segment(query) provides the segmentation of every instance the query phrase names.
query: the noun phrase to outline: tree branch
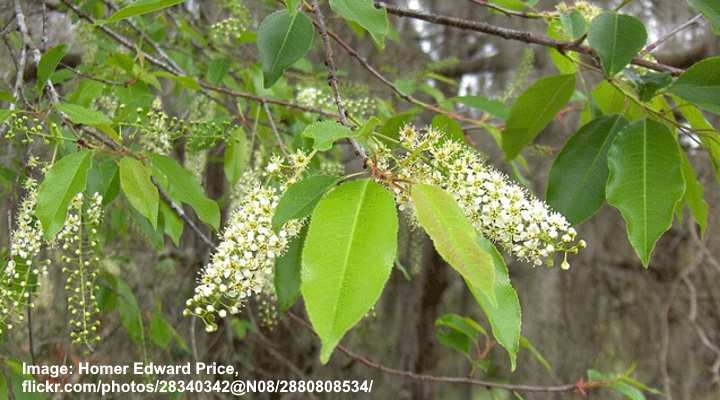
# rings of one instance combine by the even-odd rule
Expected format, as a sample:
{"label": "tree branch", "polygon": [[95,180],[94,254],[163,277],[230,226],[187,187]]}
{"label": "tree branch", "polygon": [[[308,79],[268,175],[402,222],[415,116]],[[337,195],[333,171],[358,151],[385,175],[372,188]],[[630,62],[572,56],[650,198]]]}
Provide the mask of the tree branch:
{"label": "tree branch", "polygon": [[[457,377],[439,376],[424,374],[420,374],[409,371],[401,370],[385,366],[371,360],[364,356],[358,354],[339,344],[336,349],[356,361],[368,367],[382,371],[382,372],[411,379],[436,383],[450,383],[474,385],[520,392],[570,392],[578,390],[581,388],[584,390],[596,388],[602,386],[601,382],[588,381],[580,380],[576,383],[550,386],[542,386],[519,384],[508,384],[497,382],[480,380],[462,377]],[[287,312],[287,316],[292,320],[317,336],[312,327],[302,318],[291,312]]]}
{"label": "tree branch", "polygon": [[[386,9],[388,13],[399,16],[422,20],[432,23],[460,29],[474,31],[511,40],[554,48],[561,52],[571,51],[587,55],[594,55],[594,50],[577,42],[565,42],[556,40],[543,35],[536,34],[532,32],[500,27],[482,22],[474,21],[453,17],[421,12],[394,6],[381,2],[375,2],[376,6]],[[633,58],[632,64],[660,72],[667,72],[673,75],[678,75],[684,72],[683,69],[639,58]]]}
{"label": "tree branch", "polygon": [[647,46],[640,52],[640,56],[647,54],[652,52],[671,38],[678,33],[687,28],[700,22],[702,18],[702,14],[698,14],[692,18],[681,25],[678,26],[666,34]]}
{"label": "tree branch", "polygon": [[[326,28],[323,15],[317,0],[313,0],[313,7],[316,18],[314,22],[319,31],[322,38],[324,47],[325,63],[328,73],[328,81],[334,96],[334,100],[338,110],[340,123],[348,127],[352,127],[348,120],[348,114],[339,91],[337,83],[337,72],[331,44],[328,36],[328,32]],[[357,155],[365,161],[369,158],[363,148],[352,137],[347,139]]]}

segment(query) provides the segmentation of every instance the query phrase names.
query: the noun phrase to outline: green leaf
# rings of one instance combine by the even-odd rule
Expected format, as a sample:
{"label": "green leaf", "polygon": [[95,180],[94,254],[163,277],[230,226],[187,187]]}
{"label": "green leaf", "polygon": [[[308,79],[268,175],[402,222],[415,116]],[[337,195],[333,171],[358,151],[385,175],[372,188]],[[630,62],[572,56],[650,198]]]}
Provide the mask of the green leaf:
{"label": "green leaf", "polygon": [[[595,103],[602,113],[609,115],[612,114],[621,114],[628,120],[633,121],[645,117],[645,112],[633,100],[629,98],[619,89],[611,84],[607,80],[603,80],[593,89],[591,93]],[[622,84],[620,81],[618,84]]]}
{"label": "green leaf", "polygon": [[441,345],[455,350],[464,354],[472,363],[477,362],[473,356],[473,351],[478,345],[477,335],[480,334],[487,336],[487,332],[475,321],[470,318],[461,316],[456,314],[449,313],[444,315],[435,321],[436,333],[436,337]]}
{"label": "green leaf", "polygon": [[678,150],[681,156],[683,177],[686,183],[686,189],[683,202],[688,205],[695,221],[700,228],[701,236],[704,236],[707,225],[709,211],[709,207],[704,198],[704,187],[698,179],[695,171],[688,158],[687,154],[683,150]]}
{"label": "green leaf", "polygon": [[281,312],[285,312],[291,308],[297,301],[300,296],[301,268],[301,263],[303,246],[307,232],[307,224],[297,236],[292,239],[288,245],[287,249],[283,255],[276,259],[275,266],[274,283],[277,302]]}
{"label": "green leaf", "polygon": [[93,126],[106,125],[112,124],[112,122],[109,118],[99,111],[88,109],[78,105],[67,103],[62,103],[57,106],[57,109],[66,115],[73,123]]}
{"label": "green leaf", "polygon": [[547,192],[547,201],[554,209],[564,215],[572,225],[577,225],[593,215],[601,206],[605,200],[605,185],[607,181],[608,171],[607,153],[617,134],[627,123],[621,116],[613,115],[599,117],[580,128],[567,142],[555,160],[550,171]]}
{"label": "green leaf", "polygon": [[597,52],[607,76],[613,76],[624,69],[644,46],[647,40],[647,32],[642,22],[632,16],[619,14],[612,12],[603,12],[592,20],[588,32],[588,44]]}
{"label": "green leaf", "polygon": [[268,15],[261,23],[257,32],[257,44],[259,49],[264,80],[263,88],[269,88],[280,78],[284,70],[305,55],[312,46],[314,34],[314,28],[309,18],[302,13],[297,13],[291,16],[287,10],[281,10]]}
{"label": "green leaf", "polygon": [[678,96],[712,113],[720,115],[720,56],[705,59],[693,65],[682,74],[668,90],[669,92]]}
{"label": "green leaf", "polygon": [[[186,203],[192,207],[202,221],[212,226],[215,230],[219,230],[220,218],[220,211],[217,203],[207,197],[203,188],[194,175],[184,168],[173,158],[166,156],[153,153],[149,155],[154,166],[166,176],[167,180],[167,190],[170,197],[175,200],[181,202]],[[160,182],[164,181],[158,177]]]}
{"label": "green leaf", "polygon": [[226,76],[230,66],[230,62],[229,58],[225,57],[220,57],[211,61],[211,62],[208,66],[207,78],[209,82],[215,85],[220,84],[225,76]]}
{"label": "green leaf", "polygon": [[37,72],[37,88],[39,92],[43,89],[48,80],[66,53],[68,46],[65,44],[61,44],[47,50],[43,55],[38,65]]}
{"label": "green leaf", "polygon": [[604,374],[596,370],[591,369],[587,371],[588,379],[591,381],[596,381],[609,382],[608,384],[601,386],[603,387],[616,392],[631,400],[644,400],[646,399],[641,390],[625,382],[623,382],[622,377],[610,374]]}
{"label": "green leaf", "polygon": [[300,5],[300,0],[284,0],[286,4],[287,9],[290,15],[291,16],[295,15],[298,11],[299,3]]}
{"label": "green leaf", "polygon": [[479,236],[477,242],[484,251],[491,256],[494,267],[494,280],[493,287],[494,299],[488,297],[486,293],[474,286],[466,279],[466,282],[476,300],[481,306],[487,317],[492,329],[493,335],[499,344],[508,352],[512,370],[515,370],[521,330],[521,308],[517,294],[510,281],[508,269],[502,256],[490,241]]}
{"label": "green leaf", "polygon": [[310,124],[303,131],[302,136],[313,139],[313,148],[319,151],[325,151],[330,150],[334,142],[340,139],[353,137],[357,134],[350,129],[334,121],[327,120]]}
{"label": "green leaf", "polygon": [[317,204],[325,193],[338,183],[341,178],[334,176],[325,176],[319,175],[309,177],[293,184],[287,189],[280,199],[276,208],[272,221],[272,227],[275,232],[278,232],[284,224],[293,219],[301,219],[310,215]]}
{"label": "green leaf", "polygon": [[428,234],[432,240],[438,253],[467,280],[470,286],[477,288],[488,297],[491,303],[495,304],[496,298],[494,287],[495,277],[495,269],[492,256],[478,241],[479,235],[464,214],[452,195],[435,186],[424,184],[414,184],[411,190],[411,198],[416,210],[418,221]]}
{"label": "green leaf", "polygon": [[672,81],[672,76],[668,73],[656,73],[650,72],[640,76],[637,82],[639,98],[642,101],[647,102],[651,100],[659,90],[669,85]]}
{"label": "green leaf", "polygon": [[502,147],[507,159],[511,160],[518,156],[523,147],[529,145],[545,126],[553,120],[555,116],[570,99],[575,89],[575,74],[549,76],[541,79],[528,88],[515,102],[510,111],[505,129],[502,135]]}
{"label": "green leaf", "polygon": [[656,242],[663,233],[670,228],[677,203],[682,198],[685,188],[678,148],[674,135],[664,124],[651,120],[642,120],[629,125],[620,132],[612,144],[608,154],[609,176],[606,191],[607,202],[618,209],[626,222],[629,240],[646,269]]}
{"label": "green leaf", "polygon": [[148,335],[151,341],[160,348],[165,349],[169,346],[174,336],[174,329],[161,313],[155,313],[150,323],[148,331]]}
{"label": "green leaf", "polygon": [[88,173],[87,182],[87,192],[92,193],[97,192],[103,197],[102,201],[103,205],[109,204],[119,195],[119,177],[117,164],[114,160],[108,157],[102,157],[99,162],[95,163]]}
{"label": "green leaf", "polygon": [[[0,363],[0,394],[0,399],[4,400],[8,399],[21,400],[39,400],[48,398],[44,394],[40,393],[23,390],[24,382],[37,382],[32,375],[23,373],[23,363],[13,359],[7,358],[3,358],[4,366]],[[8,389],[12,390],[13,397],[9,396]],[[9,382],[5,381],[6,375],[6,371]]]}
{"label": "green leaf", "polygon": [[151,175],[147,168],[137,160],[129,157],[124,157],[118,163],[120,175],[120,184],[122,189],[131,205],[142,215],[149,221],[153,228],[157,229],[157,225],[159,205],[159,194],[157,189],[151,180]]}
{"label": "green leaf", "polygon": [[227,179],[233,187],[235,185],[241,176],[247,165],[250,157],[245,131],[241,127],[237,127],[231,134],[229,139],[225,142],[224,161],[224,172]]}
{"label": "green leaf", "polygon": [[367,178],[344,183],[328,194],[319,202],[312,216],[302,256],[301,290],[310,320],[322,343],[320,358],[323,363],[327,362],[332,352],[344,334],[362,318],[377,301],[389,277],[396,254],[397,244],[398,219],[393,195],[380,185]]}
{"label": "green leaf", "polygon": [[587,31],[587,25],[585,20],[581,12],[580,13],[577,9],[573,9],[568,12],[560,14],[559,20],[568,39],[575,40],[579,38],[584,35]]}
{"label": "green leaf", "polygon": [[178,246],[184,229],[184,224],[181,218],[164,202],[160,202],[160,206],[159,211],[162,216],[163,226],[163,232],[170,237],[176,247]]}
{"label": "green leaf", "polygon": [[698,108],[683,100],[673,96],[673,100],[677,103],[677,108],[693,129],[699,133],[700,140],[710,156],[716,175],[716,179],[720,180],[720,135],[706,119],[702,112]]}
{"label": "green leaf", "polygon": [[142,15],[152,12],[161,10],[184,2],[186,0],[139,0],[122,8],[110,16],[107,20],[107,22],[114,22],[131,17]]}
{"label": "green leaf", "polygon": [[92,151],[84,150],[66,156],[53,164],[38,189],[37,202],[37,216],[42,225],[46,240],[54,237],[61,229],[66,218],[69,205],[74,196],[85,189],[88,172],[91,165]]}
{"label": "green leaf", "polygon": [[509,114],[509,108],[502,102],[498,100],[492,99],[479,95],[473,96],[461,96],[456,98],[457,101],[465,105],[487,113],[501,120],[506,120]]}
{"label": "green leaf", "polygon": [[703,14],[704,17],[709,21],[713,31],[716,35],[720,35],[720,2],[717,0],[688,0],[688,4]]}
{"label": "green leaf", "polygon": [[520,339],[520,347],[527,350],[535,360],[539,362],[548,372],[552,372],[552,368],[550,364],[543,355],[532,343],[527,337],[521,336]]}
{"label": "green leaf", "polygon": [[375,8],[374,4],[372,0],[330,0],[330,5],[333,10],[347,20],[358,24],[368,31],[379,48],[384,49],[385,45],[385,38],[389,31],[389,25],[386,8]]}
{"label": "green leaf", "polygon": [[120,316],[121,323],[131,339],[137,344],[143,343],[144,334],[144,326],[138,302],[130,287],[120,278],[116,277],[116,283],[115,287],[117,291],[117,309]]}

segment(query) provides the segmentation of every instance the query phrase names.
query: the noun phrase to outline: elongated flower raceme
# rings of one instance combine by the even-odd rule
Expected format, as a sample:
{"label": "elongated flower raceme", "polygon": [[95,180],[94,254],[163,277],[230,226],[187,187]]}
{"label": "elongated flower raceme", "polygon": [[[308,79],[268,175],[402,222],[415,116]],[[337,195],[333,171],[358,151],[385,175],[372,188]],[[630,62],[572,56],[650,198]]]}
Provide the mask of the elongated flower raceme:
{"label": "elongated flower raceme", "polygon": [[[400,132],[400,141],[408,151],[397,157],[386,147],[378,142],[376,150],[378,167],[383,170],[390,170],[400,180],[437,185],[453,195],[477,230],[516,257],[535,266],[545,264],[552,266],[555,254],[560,252],[565,254],[562,264],[562,269],[568,269],[567,254],[576,252],[585,246],[585,242],[577,239],[576,231],[561,214],[553,211],[542,201],[536,198],[525,189],[500,172],[485,163],[481,155],[463,144],[444,138],[441,132],[429,128],[421,132],[409,125]],[[405,191],[394,188],[398,202],[404,209],[409,200]]]}
{"label": "elongated flower raceme", "polygon": [[[290,183],[294,182],[309,162],[309,158],[303,153],[291,154],[289,164],[284,164],[280,158],[273,158],[262,173],[254,172],[246,173],[238,185],[240,193],[236,194],[235,206],[218,246],[209,263],[200,274],[194,296],[186,302],[185,315],[195,315],[205,322],[207,331],[211,332],[217,329],[217,319],[238,313],[249,299],[254,296],[261,296],[261,301],[266,302],[274,298],[274,288],[273,281],[275,260],[284,253],[290,239],[297,235],[303,225],[303,221],[289,221],[277,233],[272,230],[272,219],[281,194]],[[279,183],[273,186],[261,183],[273,179]],[[290,176],[283,176],[286,172],[290,172]],[[268,304],[262,304],[266,309]]]}
{"label": "elongated flower raceme", "polygon": [[0,333],[13,327],[12,318],[23,321],[24,317],[25,306],[34,306],[30,301],[31,293],[37,288],[39,275],[47,273],[48,260],[42,262],[37,259],[42,247],[43,235],[41,225],[35,214],[37,202],[37,194],[38,182],[32,178],[27,178],[24,183],[25,195],[18,210],[16,227],[11,234],[9,258],[7,264],[0,271]]}

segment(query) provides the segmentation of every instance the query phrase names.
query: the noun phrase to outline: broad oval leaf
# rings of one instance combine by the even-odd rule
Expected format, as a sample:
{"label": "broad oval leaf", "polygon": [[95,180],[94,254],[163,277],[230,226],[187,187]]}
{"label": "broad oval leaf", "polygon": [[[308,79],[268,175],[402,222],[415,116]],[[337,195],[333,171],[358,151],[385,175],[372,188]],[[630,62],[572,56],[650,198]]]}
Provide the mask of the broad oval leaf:
{"label": "broad oval leaf", "polygon": [[646,119],[631,124],[621,131],[611,146],[608,154],[609,176],[606,189],[607,202],[620,211],[626,223],[629,240],[646,269],[657,240],[671,226],[675,208],[682,197],[685,189],[678,146],[670,129],[661,123]]}
{"label": "broad oval leaf", "polygon": [[139,0],[122,8],[110,16],[107,20],[107,22],[114,22],[131,17],[145,14],[173,6],[184,2],[186,0]]}
{"label": "broad oval leaf", "polygon": [[67,215],[67,210],[72,199],[76,194],[84,190],[86,186],[88,171],[91,165],[92,151],[83,150],[66,156],[54,163],[38,188],[37,203],[37,216],[41,223],[46,240],[53,237],[61,230]]}
{"label": "broad oval leaf", "polygon": [[312,46],[314,31],[313,25],[309,18],[300,12],[291,15],[287,10],[281,10],[268,15],[261,23],[257,32],[257,44],[259,49],[264,79],[263,88],[269,88],[280,78],[284,70],[304,56]]}
{"label": "broad oval leaf", "polygon": [[320,151],[325,151],[330,150],[334,142],[340,139],[352,137],[356,135],[352,130],[334,121],[327,120],[325,121],[315,122],[307,126],[302,132],[302,136],[313,139],[313,149]]}
{"label": "broad oval leaf", "polygon": [[57,109],[66,115],[73,123],[94,126],[105,125],[109,125],[113,122],[109,118],[102,113],[98,111],[86,108],[75,104],[67,103],[63,103],[58,105],[57,104]]}
{"label": "broad oval leaf", "polygon": [[122,189],[131,205],[142,215],[149,221],[153,228],[157,229],[157,225],[159,206],[159,193],[152,181],[150,173],[142,163],[135,159],[128,157],[124,157],[118,162],[120,177],[120,184]]}
{"label": "broad oval leaf", "polygon": [[319,175],[309,177],[293,184],[287,189],[280,199],[276,208],[272,221],[272,228],[277,233],[286,222],[295,219],[300,219],[309,216],[312,212],[316,205],[327,191],[338,183],[340,178],[335,176],[325,176]]}
{"label": "broad oval leaf", "polygon": [[411,190],[411,198],[420,224],[431,238],[438,252],[448,264],[456,270],[468,281],[470,285],[477,288],[489,298],[491,302],[495,302],[494,284],[495,280],[495,269],[491,254],[479,244],[478,240],[480,236],[466,217],[454,198],[448,193],[438,187],[425,184],[414,184]]}
{"label": "broad oval leaf", "polygon": [[616,135],[627,123],[621,116],[614,115],[599,117],[580,128],[567,142],[555,160],[550,171],[547,192],[547,201],[554,209],[562,214],[574,225],[578,224],[590,217],[598,210],[605,200],[605,186],[608,174],[607,153]]}
{"label": "broad oval leaf", "polygon": [[720,56],[705,59],[691,66],[686,72],[682,74],[668,90],[672,93],[710,112],[720,115]]}
{"label": "broad oval leaf", "polygon": [[632,16],[619,14],[612,12],[603,12],[592,20],[588,32],[588,43],[597,53],[601,61],[603,68],[608,76],[613,76],[624,69],[644,46],[647,40],[647,33],[643,23]]}
{"label": "broad oval leaf", "polygon": [[532,85],[522,94],[517,99],[510,110],[505,129],[502,134],[502,147],[507,159],[511,160],[518,156],[521,150],[526,146],[531,143],[544,127],[553,120],[555,116],[570,99],[575,89],[575,74],[549,76],[541,79]]}
{"label": "broad oval leaf", "polygon": [[385,47],[385,38],[389,31],[389,24],[387,16],[387,12],[385,8],[375,8],[374,4],[372,0],[330,0],[330,5],[333,10],[345,19],[356,23],[369,32],[376,44],[382,49]]}
{"label": "broad oval leaf", "polygon": [[167,183],[166,189],[170,197],[177,201],[186,203],[192,207],[202,221],[212,226],[215,230],[219,230],[220,218],[220,211],[217,203],[207,197],[203,188],[197,180],[188,170],[184,168],[174,159],[166,156],[152,153],[150,157],[154,166],[167,178],[166,180],[159,177],[158,181]]}
{"label": "broad oval leaf", "polygon": [[319,202],[312,215],[302,255],[301,290],[310,320],[322,343],[320,360],[325,364],[343,335],[363,317],[377,301],[391,272],[397,249],[398,218],[392,194],[380,185],[368,179],[346,182],[329,193]]}
{"label": "broad oval leaf", "polygon": [[37,83],[38,91],[42,90],[50,77],[57,67],[63,57],[66,53],[68,45],[64,44],[60,44],[47,50],[43,55],[38,65],[37,72]]}
{"label": "broad oval leaf", "polygon": [[478,237],[478,243],[487,253],[491,255],[495,273],[494,287],[493,288],[496,301],[492,301],[485,293],[473,286],[466,280],[468,286],[476,300],[482,308],[491,326],[493,335],[498,343],[508,352],[512,370],[515,370],[520,343],[521,331],[521,306],[516,292],[511,283],[507,266],[502,256],[490,241],[482,237]]}

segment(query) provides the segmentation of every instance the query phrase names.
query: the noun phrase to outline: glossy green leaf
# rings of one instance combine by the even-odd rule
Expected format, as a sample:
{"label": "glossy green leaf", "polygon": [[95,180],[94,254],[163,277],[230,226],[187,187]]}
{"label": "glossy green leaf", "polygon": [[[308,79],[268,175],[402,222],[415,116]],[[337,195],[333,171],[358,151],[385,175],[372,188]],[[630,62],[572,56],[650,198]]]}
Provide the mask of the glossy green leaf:
{"label": "glossy green leaf", "polygon": [[456,270],[468,281],[470,286],[477,288],[494,304],[496,295],[494,290],[495,272],[492,255],[479,242],[479,235],[464,214],[452,195],[435,186],[423,184],[414,184],[411,190],[411,198],[420,224],[431,238],[438,252],[448,264]]}
{"label": "glossy green leaf", "polygon": [[37,202],[37,216],[41,223],[46,240],[53,237],[61,230],[66,218],[69,205],[74,196],[85,189],[92,158],[92,152],[86,150],[70,154],[55,162],[45,176],[38,189]]}
{"label": "glossy green leaf", "polygon": [[335,141],[345,138],[353,137],[357,134],[350,129],[334,121],[326,120],[325,121],[315,122],[307,126],[303,131],[302,136],[313,139],[313,148],[319,151],[325,151],[330,150]]}
{"label": "glossy green leaf", "polygon": [[521,330],[521,308],[517,294],[510,281],[508,269],[502,256],[490,241],[482,237],[478,237],[477,242],[486,253],[491,255],[494,271],[494,280],[493,287],[494,299],[489,297],[481,290],[466,280],[468,286],[476,300],[481,306],[491,326],[493,335],[498,343],[508,352],[512,370],[515,370]]}
{"label": "glossy green leaf", "polygon": [[276,208],[272,221],[272,227],[275,232],[279,231],[285,223],[291,220],[304,218],[310,215],[317,204],[327,191],[337,184],[340,178],[335,176],[327,176],[319,175],[309,177],[293,184],[287,189],[280,199]]}
{"label": "glossy green leaf", "polygon": [[481,95],[476,95],[472,96],[461,96],[456,98],[457,101],[465,105],[487,113],[502,120],[506,120],[509,113],[509,108],[501,101],[494,99],[490,99]]}
{"label": "glossy green leaf", "polygon": [[608,154],[609,176],[606,191],[607,201],[621,212],[626,224],[629,240],[646,269],[656,242],[665,231],[669,229],[672,223],[674,211],[685,190],[680,157],[674,135],[664,124],[651,120],[642,120],[629,125],[620,132],[612,144]]}
{"label": "glossy green leaf", "polygon": [[456,314],[449,313],[444,315],[435,321],[436,332],[436,337],[441,345],[455,350],[464,354],[471,362],[475,362],[474,351],[479,345],[477,337],[480,334],[487,336],[487,332],[475,321],[470,318],[461,316]]}
{"label": "glossy green leaf", "polygon": [[394,198],[385,188],[369,179],[349,181],[339,186],[320,201],[313,212],[302,256],[301,289],[309,318],[322,343],[320,358],[323,363],[327,362],[332,352],[344,334],[364,316],[377,301],[389,277],[396,254],[398,221]]}
{"label": "glossy green leaf", "polygon": [[268,15],[261,23],[257,32],[257,43],[259,50],[264,80],[263,87],[268,89],[281,77],[284,70],[305,55],[312,46],[314,31],[313,25],[309,18],[300,12],[291,16],[287,10],[281,10]]}
{"label": "glossy green leaf", "polygon": [[682,74],[668,90],[669,92],[678,96],[698,106],[699,107],[715,114],[720,114],[720,56],[705,59],[693,65]]}
{"label": "glossy green leaf", "polygon": [[116,162],[112,159],[108,157],[102,157],[98,162],[94,163],[93,167],[89,170],[87,180],[87,193],[99,193],[102,197],[103,206],[109,204],[118,196],[120,190],[118,168]]}
{"label": "glossy green leaf", "polygon": [[542,78],[529,87],[515,102],[510,111],[505,128],[502,134],[502,147],[507,159],[511,160],[518,156],[523,148],[531,143],[544,127],[553,120],[555,116],[569,100],[575,89],[575,74],[558,75]]}
{"label": "glossy green leaf", "polygon": [[650,72],[639,77],[637,81],[639,99],[646,102],[651,100],[659,90],[668,86],[672,81],[672,76],[668,73],[656,73]]}
{"label": "glossy green leaf", "polygon": [[163,349],[167,349],[173,338],[173,330],[172,326],[164,317],[161,313],[155,313],[150,322],[148,330],[148,335],[150,339],[154,344]]}
{"label": "glossy green leaf", "polygon": [[690,210],[696,223],[700,228],[701,236],[704,235],[707,226],[709,211],[709,207],[704,197],[704,188],[702,184],[699,180],[696,173],[685,152],[681,150],[678,151],[681,157],[683,176],[686,183],[686,188],[684,196],[684,202]]}
{"label": "glossy green leaf", "polygon": [[170,157],[153,153],[149,156],[154,166],[166,176],[167,180],[167,191],[171,198],[177,201],[185,203],[191,206],[202,221],[212,226],[215,230],[219,230],[220,218],[220,210],[217,202],[208,198],[203,188],[192,173],[183,167],[174,159]]}
{"label": "glossy green leaf", "polygon": [[603,80],[593,89],[591,93],[596,105],[602,113],[607,115],[614,114],[621,114],[627,119],[631,121],[644,118],[645,112],[633,100],[626,96],[623,92],[616,87],[610,84],[607,80]]}
{"label": "glossy green leaf", "polygon": [[131,205],[143,216],[149,221],[153,228],[157,228],[157,224],[159,207],[159,194],[157,189],[151,180],[151,175],[147,168],[138,160],[128,157],[124,157],[118,163],[120,175],[120,184],[122,189]]}
{"label": "glossy green leaf", "polygon": [[619,14],[612,12],[603,12],[592,20],[588,32],[588,44],[597,52],[607,76],[613,76],[624,69],[644,46],[647,40],[647,34],[644,24],[632,16]]}
{"label": "glossy green leaf", "polygon": [[573,9],[565,13],[561,13],[559,17],[564,32],[569,40],[575,40],[584,35],[587,31],[587,24],[581,12],[576,9]]}
{"label": "glossy green leaf", "polygon": [[66,115],[68,119],[74,123],[79,124],[95,126],[102,125],[109,125],[113,122],[109,118],[102,113],[98,111],[86,108],[78,105],[67,103],[62,103],[57,106],[57,109]]}
{"label": "glossy green leaf", "polygon": [[288,11],[291,16],[295,15],[298,11],[299,5],[301,1],[299,0],[284,0]]}
{"label": "glossy green leaf", "polygon": [[65,44],[61,44],[47,50],[42,56],[38,65],[37,72],[37,80],[36,82],[38,91],[42,91],[42,90],[49,79],[66,53],[68,46]]}
{"label": "glossy green leaf", "polygon": [[546,197],[549,204],[557,211],[564,215],[572,225],[576,225],[591,217],[601,206],[605,200],[605,185],[607,181],[608,172],[607,153],[618,132],[628,123],[618,115],[600,117],[581,127],[567,142],[555,160],[550,171]]}
{"label": "glossy green leaf", "polygon": [[250,155],[250,150],[248,147],[247,138],[245,132],[241,127],[237,127],[233,131],[228,139],[225,143],[224,160],[224,172],[227,179],[233,187],[240,178],[249,161]]}
{"label": "glossy green leaf", "polygon": [[138,0],[122,8],[110,16],[107,20],[107,22],[113,22],[135,16],[143,15],[152,12],[158,11],[184,2],[186,0]]}
{"label": "glossy green leaf", "polygon": [[704,17],[709,21],[713,31],[716,35],[720,35],[720,1],[716,0],[688,0],[688,4],[703,14]]}
{"label": "glossy green leaf", "polygon": [[372,0],[330,0],[330,5],[333,10],[347,20],[355,22],[369,32],[376,44],[382,49],[385,45],[385,38],[389,31],[389,25],[386,8],[376,8]]}
{"label": "glossy green leaf", "polygon": [[300,296],[301,268],[301,263],[303,247],[307,231],[307,224],[296,237],[290,241],[285,252],[281,257],[277,258],[275,264],[274,285],[278,306],[281,312],[285,312],[291,308],[297,301]]}

